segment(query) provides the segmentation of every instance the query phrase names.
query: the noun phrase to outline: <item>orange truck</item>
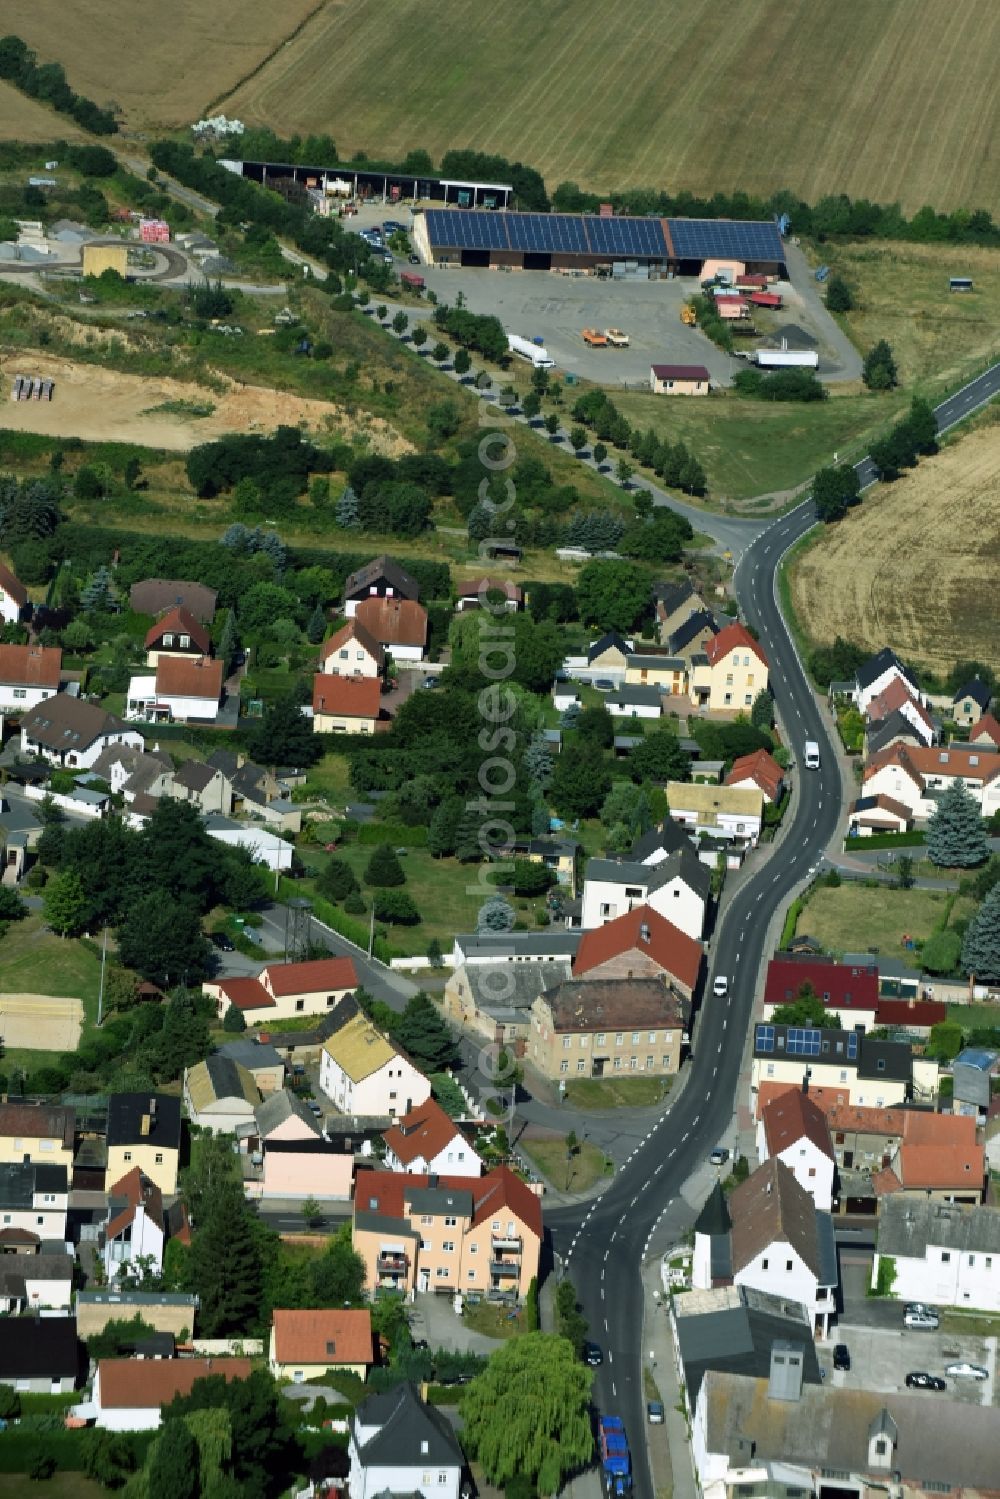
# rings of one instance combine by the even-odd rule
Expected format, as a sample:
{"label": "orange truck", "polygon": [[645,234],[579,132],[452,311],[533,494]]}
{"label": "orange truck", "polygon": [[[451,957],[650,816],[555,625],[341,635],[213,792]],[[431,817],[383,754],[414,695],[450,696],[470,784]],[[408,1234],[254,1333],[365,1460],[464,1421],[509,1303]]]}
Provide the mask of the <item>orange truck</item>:
{"label": "orange truck", "polygon": [[582,336],[583,340],[588,347],[595,348],[603,348],[607,347],[608,341],[605,335],[601,331],[590,328],[585,328],[582,332]]}

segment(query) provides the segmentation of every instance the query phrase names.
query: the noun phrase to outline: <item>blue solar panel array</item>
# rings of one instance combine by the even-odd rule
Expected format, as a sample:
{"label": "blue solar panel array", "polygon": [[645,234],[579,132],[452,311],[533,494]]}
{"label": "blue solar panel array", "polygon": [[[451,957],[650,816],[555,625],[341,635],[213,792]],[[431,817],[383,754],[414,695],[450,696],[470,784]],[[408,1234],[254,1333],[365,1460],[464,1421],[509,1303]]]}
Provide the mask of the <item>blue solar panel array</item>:
{"label": "blue solar panel array", "polygon": [[820,1055],[821,1041],[821,1030],[811,1028],[789,1027],[786,1033],[786,1050],[789,1055],[813,1057]]}
{"label": "blue solar panel array", "polygon": [[[616,259],[666,259],[670,256],[661,219],[538,214],[452,209],[425,212],[429,241],[436,248],[592,255]],[[745,261],[781,262],[785,258],[782,243],[774,222],[672,219],[667,221],[675,259],[696,260],[727,258]]]}
{"label": "blue solar panel array", "polygon": [[775,1027],[767,1025],[758,1024],[756,1028],[756,1034],[755,1049],[760,1052],[770,1053],[775,1050]]}
{"label": "blue solar panel array", "polygon": [[859,1038],[857,1032],[851,1032],[848,1038],[847,1054],[850,1059],[857,1059]]}

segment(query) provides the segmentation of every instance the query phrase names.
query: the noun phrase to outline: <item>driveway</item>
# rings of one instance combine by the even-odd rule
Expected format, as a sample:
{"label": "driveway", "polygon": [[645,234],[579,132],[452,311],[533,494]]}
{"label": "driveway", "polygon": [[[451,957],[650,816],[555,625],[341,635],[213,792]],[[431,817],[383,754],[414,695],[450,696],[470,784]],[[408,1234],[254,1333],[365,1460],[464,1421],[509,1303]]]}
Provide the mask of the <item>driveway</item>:
{"label": "driveway", "polygon": [[[835,1386],[891,1393],[905,1392],[905,1374],[918,1370],[945,1377],[947,1389],[944,1393],[926,1392],[926,1400],[946,1399],[987,1406],[993,1404],[996,1385],[996,1339],[925,1330],[907,1329],[902,1326],[902,1308],[895,1304],[896,1324],[895,1328],[863,1327],[841,1322],[831,1342],[817,1344],[817,1355],[827,1381]],[[944,1376],[945,1365],[959,1358],[984,1366],[991,1371],[991,1378],[985,1382]],[[833,1343],[846,1343],[851,1355],[852,1369],[846,1372],[832,1370]]]}
{"label": "driveway", "polygon": [[501,1341],[479,1333],[466,1326],[461,1317],[454,1313],[452,1296],[417,1293],[410,1310],[409,1319],[412,1336],[416,1340],[424,1340],[435,1350],[489,1355],[499,1346]]}

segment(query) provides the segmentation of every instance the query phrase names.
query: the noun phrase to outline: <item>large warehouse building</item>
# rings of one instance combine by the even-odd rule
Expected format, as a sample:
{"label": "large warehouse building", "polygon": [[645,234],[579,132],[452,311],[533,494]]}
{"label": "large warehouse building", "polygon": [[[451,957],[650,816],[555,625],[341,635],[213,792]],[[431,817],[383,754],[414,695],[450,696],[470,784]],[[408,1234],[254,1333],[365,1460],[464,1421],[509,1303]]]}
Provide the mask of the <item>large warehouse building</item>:
{"label": "large warehouse building", "polygon": [[431,209],[415,216],[412,241],[424,262],[431,265],[591,272],[626,278],[654,279],[670,274],[708,276],[724,270],[736,275],[752,272],[784,276],[784,246],[775,222],[700,219],[674,219]]}

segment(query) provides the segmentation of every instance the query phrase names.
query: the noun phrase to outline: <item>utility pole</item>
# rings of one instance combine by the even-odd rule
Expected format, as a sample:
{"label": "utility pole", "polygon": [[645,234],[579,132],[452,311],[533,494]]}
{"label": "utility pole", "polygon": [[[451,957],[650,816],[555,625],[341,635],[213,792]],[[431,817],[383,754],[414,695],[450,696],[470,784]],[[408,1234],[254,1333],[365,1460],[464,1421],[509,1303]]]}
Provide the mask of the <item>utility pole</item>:
{"label": "utility pole", "polygon": [[97,1020],[97,1027],[101,1027],[103,1012],[103,998],[105,982],[107,939],[107,926],[105,925],[103,931],[102,951],[100,977]]}
{"label": "utility pole", "polygon": [[368,957],[371,958],[373,954],[374,932],[374,924],[375,920],[374,909],[374,894],[372,900],[372,906],[370,924],[370,928],[368,952]]}

